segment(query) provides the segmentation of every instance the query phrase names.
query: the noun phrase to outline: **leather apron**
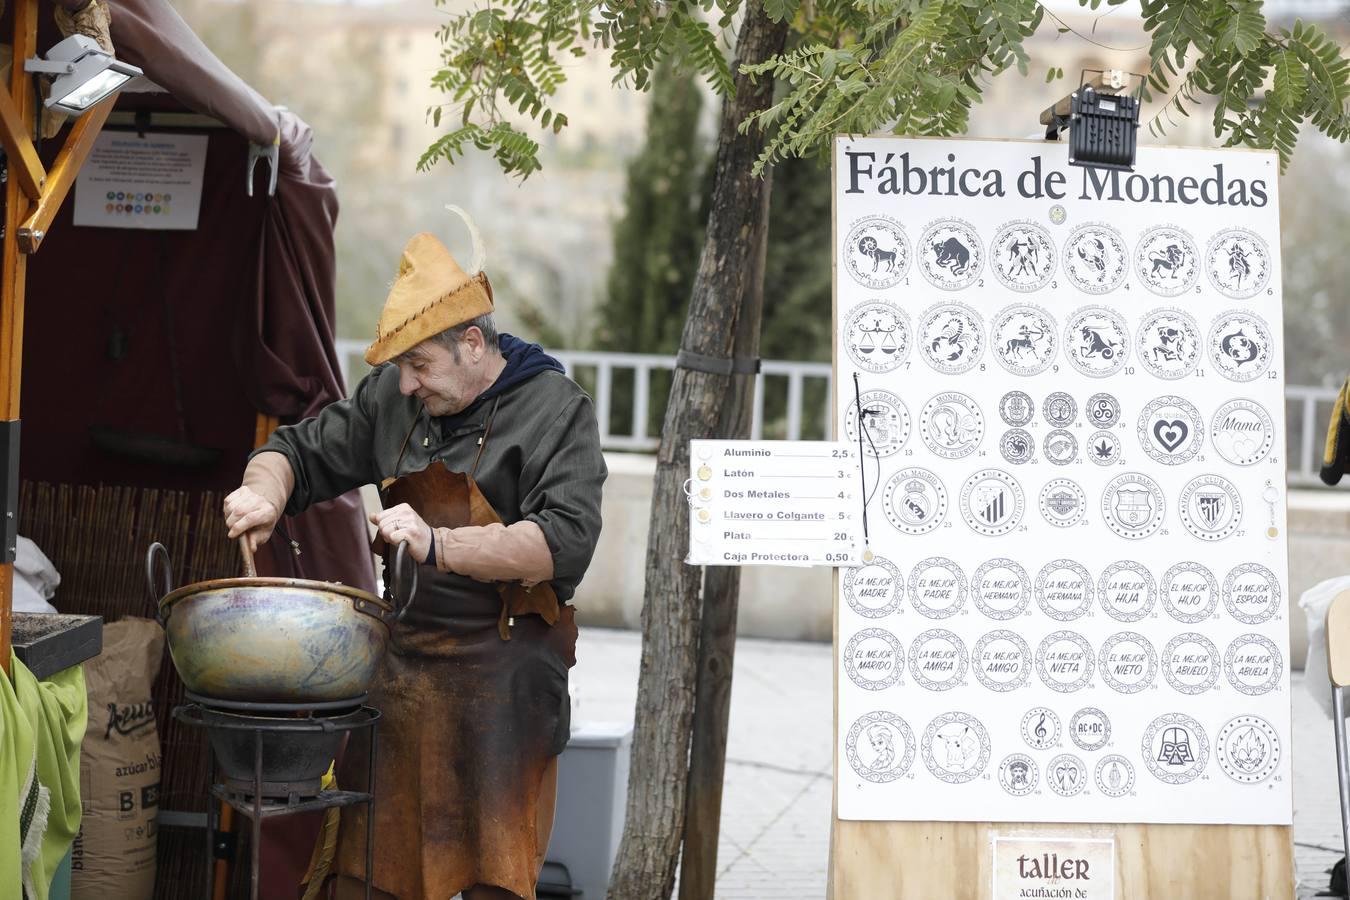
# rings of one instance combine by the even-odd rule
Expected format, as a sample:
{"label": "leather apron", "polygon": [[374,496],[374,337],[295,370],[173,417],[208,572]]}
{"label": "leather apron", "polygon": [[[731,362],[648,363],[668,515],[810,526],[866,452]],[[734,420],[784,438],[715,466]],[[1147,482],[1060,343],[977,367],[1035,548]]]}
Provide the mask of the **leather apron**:
{"label": "leather apron", "polygon": [[[571,606],[560,607],[551,587],[471,583],[423,565],[411,610],[434,617],[434,625],[397,623],[367,702],[381,711],[375,778],[375,888],[402,900],[448,900],[473,885],[494,885],[531,900],[552,821],[557,756],[566,745],[571,728],[567,670],[575,664],[576,629]],[[452,473],[440,461],[383,485],[385,508],[407,501],[432,528],[483,525],[501,521],[471,478],[490,435],[490,420],[471,473]],[[335,873],[361,880],[365,865],[366,805],[343,808]],[[339,774],[340,786],[365,785],[368,755],[367,741],[351,740]]]}

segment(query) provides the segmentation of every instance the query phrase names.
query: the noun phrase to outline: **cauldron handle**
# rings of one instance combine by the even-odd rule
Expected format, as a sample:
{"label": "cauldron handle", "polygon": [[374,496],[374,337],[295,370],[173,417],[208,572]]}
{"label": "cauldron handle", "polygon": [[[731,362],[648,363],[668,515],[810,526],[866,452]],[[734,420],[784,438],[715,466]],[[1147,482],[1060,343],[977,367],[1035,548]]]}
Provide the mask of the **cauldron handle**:
{"label": "cauldron handle", "polygon": [[[418,585],[418,565],[410,553],[408,541],[400,541],[394,555],[393,569],[391,587],[389,591],[389,599],[394,609],[394,622],[403,621],[409,609]],[[405,584],[405,569],[410,571],[409,582]]]}
{"label": "cauldron handle", "polygon": [[257,573],[254,559],[254,555],[249,543],[249,538],[247,533],[239,535],[238,544],[241,553],[243,564],[243,577],[248,578],[256,577]]}
{"label": "cauldron handle", "polygon": [[[159,607],[159,601],[173,591],[172,569],[167,549],[160,542],[154,542],[149,548],[146,559],[145,568],[149,601],[157,619],[163,627],[166,618]],[[157,574],[162,574],[162,588],[157,582]]]}

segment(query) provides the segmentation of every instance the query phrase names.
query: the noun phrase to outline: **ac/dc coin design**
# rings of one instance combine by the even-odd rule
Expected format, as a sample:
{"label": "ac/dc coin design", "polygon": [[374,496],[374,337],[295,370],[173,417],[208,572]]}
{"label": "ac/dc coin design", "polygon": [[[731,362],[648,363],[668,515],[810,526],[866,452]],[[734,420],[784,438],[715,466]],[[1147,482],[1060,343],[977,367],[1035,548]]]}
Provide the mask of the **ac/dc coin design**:
{"label": "ac/dc coin design", "polygon": [[999,282],[1012,291],[1029,292],[1044,288],[1054,273],[1056,262],[1056,250],[1048,232],[1041,226],[1028,222],[1021,221],[1004,224],[996,233],[990,248],[993,271]]}
{"label": "ac/dc coin design", "polygon": [[974,400],[965,394],[954,392],[942,392],[930,399],[921,412],[919,424],[920,433],[925,444],[935,455],[948,459],[958,459],[974,453],[983,439],[985,428],[983,415]]}
{"label": "ac/dc coin design", "polygon": [[971,588],[975,605],[986,617],[996,620],[1008,620],[1022,614],[1030,603],[1031,589],[1028,575],[1021,565],[1010,559],[999,558],[986,561],[974,573],[971,580]]}
{"label": "ac/dc coin design", "polygon": [[985,727],[978,719],[966,713],[953,711],[939,715],[928,724],[921,741],[921,750],[926,766],[935,777],[949,784],[958,784],[968,782],[977,777],[988,764],[991,749],[989,736]]}
{"label": "ac/dc coin design", "polygon": [[888,711],[874,711],[861,716],[851,727],[846,736],[845,749],[849,764],[860,777],[872,783],[889,783],[903,776],[913,763],[915,752],[914,735],[905,720]]}
{"label": "ac/dc coin design", "polygon": [[1221,728],[1215,738],[1216,754],[1220,767],[1230,779],[1243,784],[1256,784],[1265,780],[1277,771],[1281,756],[1281,746],[1278,734],[1271,724],[1260,717],[1252,715],[1241,715],[1232,719]]}
{"label": "ac/dc coin design", "polygon": [[1073,423],[1077,415],[1077,405],[1072,396],[1064,392],[1054,392],[1047,396],[1042,405],[1042,414],[1048,424],[1055,428],[1066,428]]}
{"label": "ac/dc coin design", "polygon": [[908,270],[911,261],[909,243],[905,232],[900,223],[886,216],[868,216],[855,223],[846,236],[843,247],[844,267],[857,283],[870,290],[883,290],[899,284]]}
{"label": "ac/dc coin design", "polygon": [[1024,304],[1007,307],[1000,311],[990,326],[990,338],[993,352],[1000,365],[1012,374],[1025,376],[1036,375],[1048,368],[1053,360],[1057,349],[1056,325],[1048,312],[1036,306]]}
{"label": "ac/dc coin design", "polygon": [[1193,460],[1203,447],[1204,429],[1203,419],[1196,407],[1184,398],[1173,395],[1165,395],[1149,402],[1138,417],[1137,436],[1143,450],[1154,461],[1164,465],[1177,465]]}
{"label": "ac/dc coin design", "polygon": [[1220,667],[1218,651],[1214,644],[1202,634],[1189,632],[1174,636],[1164,648],[1162,662],[1164,676],[1170,685],[1181,694],[1195,695],[1209,690],[1217,683]]}
{"label": "ac/dc coin design", "polygon": [[1106,684],[1119,693],[1130,694],[1142,691],[1153,683],[1157,673],[1157,659],[1153,646],[1143,635],[1133,632],[1117,632],[1106,639],[1098,654],[1098,671]]}
{"label": "ac/dc coin design", "polygon": [[872,619],[883,618],[899,610],[904,592],[904,580],[898,568],[892,561],[880,556],[874,556],[871,561],[857,567],[845,569],[843,589],[849,606],[861,616]]}
{"label": "ac/dc coin design", "polygon": [[1046,687],[1061,693],[1070,693],[1086,687],[1091,679],[1094,666],[1094,655],[1091,646],[1083,636],[1073,631],[1062,630],[1050,633],[1041,641],[1036,654],[1037,674]]}
{"label": "ac/dc coin design", "polygon": [[1120,371],[1124,366],[1129,352],[1129,337],[1124,318],[1113,309],[1101,306],[1091,306],[1076,311],[1068,321],[1064,338],[1065,354],[1070,362],[1079,372],[1092,377],[1106,377]]}
{"label": "ac/dc coin design", "polygon": [[1233,618],[1245,624],[1258,625],[1268,621],[1281,610],[1282,594],[1279,582],[1272,571],[1257,563],[1243,563],[1231,570],[1223,581],[1222,596],[1226,609]]}
{"label": "ac/dc coin design", "polygon": [[1058,559],[1046,564],[1039,572],[1035,584],[1035,594],[1038,606],[1048,617],[1061,622],[1068,622],[1082,617],[1090,610],[1094,594],[1093,581],[1086,568],[1076,561],[1065,559]]}
{"label": "ac/dc coin design", "polygon": [[1056,465],[1068,465],[1076,459],[1078,454],[1078,442],[1074,435],[1066,429],[1055,429],[1047,434],[1043,442],[1043,452],[1048,461]]}
{"label": "ac/dc coin design", "polygon": [[1034,456],[1035,440],[1025,429],[1013,428],[1004,433],[999,442],[1000,451],[1004,459],[1015,466],[1028,462]]}
{"label": "ac/dc coin design", "polygon": [[874,373],[890,372],[900,366],[908,356],[911,342],[909,319],[899,307],[887,301],[878,300],[863,303],[851,311],[842,330],[842,339],[849,358],[862,370]]}
{"label": "ac/dc coin design", "polygon": [[1207,620],[1216,608],[1219,598],[1219,591],[1215,576],[1204,566],[1195,562],[1181,562],[1170,567],[1162,577],[1160,590],[1163,606],[1172,618],[1182,623],[1193,624]]}
{"label": "ac/dc coin design", "polygon": [[1104,521],[1113,532],[1128,539],[1141,539],[1152,535],[1161,525],[1165,512],[1163,494],[1157,483],[1147,475],[1132,472],[1120,475],[1110,481],[1102,494],[1101,510]]}
{"label": "ac/dc coin design", "polygon": [[1055,757],[1047,764],[1046,773],[1047,782],[1055,793],[1064,797],[1074,796],[1082,792],[1086,783],[1087,769],[1082,760],[1071,754],[1065,753]]}
{"label": "ac/dc coin design", "polygon": [[1101,574],[1098,585],[1098,597],[1103,610],[1114,620],[1127,623],[1141,620],[1151,612],[1156,599],[1156,586],[1152,575],[1148,568],[1136,561],[1122,560],[1110,564]]}
{"label": "ac/dc coin design", "polygon": [[1141,742],[1141,751],[1145,764],[1154,777],[1167,784],[1177,785],[1189,783],[1199,777],[1208,763],[1210,749],[1207,735],[1195,719],[1182,713],[1166,713],[1154,719],[1146,729]]}
{"label": "ac/dc coin design", "polygon": [[1023,717],[1021,723],[1021,734],[1028,746],[1036,750],[1044,750],[1057,745],[1059,742],[1061,727],[1060,719],[1054,711],[1046,707],[1039,706],[1031,709]]}
{"label": "ac/dc coin design", "polygon": [[921,633],[910,643],[909,668],[914,681],[929,691],[946,691],[964,682],[969,662],[964,643],[953,632],[942,629],[932,629]]}
{"label": "ac/dc coin design", "polygon": [[[863,452],[870,456],[887,457],[899,451],[908,440],[911,428],[909,412],[902,400],[895,394],[882,390],[870,390],[859,395],[864,426]],[[859,403],[849,404],[845,418],[845,431],[851,444],[858,443]]]}
{"label": "ac/dc coin design", "polygon": [[947,219],[933,222],[923,232],[916,247],[919,269],[930,283],[943,290],[959,290],[974,284],[978,278],[984,263],[984,250],[976,231],[970,224],[958,219]]}
{"label": "ac/dc coin design", "polygon": [[999,781],[1002,788],[1008,793],[1014,796],[1025,796],[1036,789],[1039,778],[1039,771],[1035,762],[1025,754],[1015,753],[1005,757],[999,767]]}
{"label": "ac/dc coin design", "polygon": [[1097,393],[1090,397],[1084,410],[1085,416],[1092,427],[1099,429],[1111,428],[1119,421],[1121,410],[1118,400],[1112,395],[1105,393]]}
{"label": "ac/dc coin design", "polygon": [[1129,256],[1125,240],[1115,228],[1101,223],[1088,223],[1074,228],[1065,243],[1062,267],[1066,278],[1081,291],[1091,294],[1106,294],[1118,288],[1123,282],[1128,272]]}
{"label": "ac/dc coin design", "polygon": [[1187,530],[1194,536],[1204,541],[1219,541],[1231,535],[1242,522],[1242,502],[1237,488],[1227,479],[1217,475],[1203,475],[1191,480],[1183,487],[1178,503],[1180,517]]}
{"label": "ac/dc coin design", "polygon": [[1255,696],[1267,693],[1279,686],[1284,673],[1282,655],[1273,641],[1256,632],[1239,636],[1230,643],[1224,655],[1224,666],[1225,676],[1234,689],[1244,694]]}
{"label": "ac/dc coin design", "polygon": [[1216,318],[1209,332],[1207,343],[1210,358],[1215,368],[1224,377],[1235,382],[1248,382],[1260,377],[1267,371],[1273,357],[1273,339],[1266,323],[1256,315],[1240,310],[1226,312]]}
{"label": "ac/dc coin design", "polygon": [[890,632],[879,628],[864,628],[852,636],[844,649],[844,665],[848,676],[853,683],[866,690],[879,691],[898,684],[904,669],[904,649],[898,638]]}
{"label": "ac/dc coin design", "polygon": [[1087,456],[1095,464],[1103,466],[1112,465],[1118,462],[1121,457],[1121,445],[1119,437],[1110,431],[1101,430],[1094,433],[1090,436],[1087,446]]}
{"label": "ac/dc coin design", "polygon": [[1133,767],[1127,758],[1119,754],[1109,754],[1099,761],[1095,770],[1095,780],[1099,793],[1112,798],[1117,798],[1127,795],[1133,790],[1135,777]]}
{"label": "ac/dc coin design", "polygon": [[1086,512],[1086,495],[1078,483],[1066,478],[1056,478],[1046,483],[1039,496],[1039,507],[1043,518],[1052,526],[1066,528],[1076,525],[1083,520]]}
{"label": "ac/dc coin design", "polygon": [[954,561],[943,557],[930,557],[917,563],[910,575],[908,586],[911,602],[916,611],[928,618],[940,619],[954,616],[964,605],[967,587],[964,574]]}
{"label": "ac/dc coin design", "polygon": [[983,635],[975,644],[972,655],[972,665],[976,678],[984,687],[996,692],[1008,692],[1025,685],[1028,681],[1031,665],[1031,656],[1029,647],[1021,636],[1009,630],[996,630]]}
{"label": "ac/dc coin design", "polygon": [[960,500],[962,515],[967,525],[978,533],[990,536],[1003,535],[1013,530],[1021,521],[1024,509],[1024,497],[1020,484],[1009,474],[997,469],[985,469],[975,473],[964,483]]}
{"label": "ac/dc coin design", "polygon": [[1085,751],[1094,752],[1105,747],[1111,738],[1111,725],[1106,713],[1095,707],[1084,707],[1073,714],[1069,726],[1069,734],[1074,744]]}
{"label": "ac/dc coin design", "polygon": [[1166,297],[1176,296],[1188,290],[1195,284],[1199,271],[1198,251],[1190,235],[1179,228],[1163,225],[1151,228],[1144,233],[1137,246],[1134,263],[1136,275],[1147,289],[1156,294]]}
{"label": "ac/dc coin design", "polygon": [[1271,254],[1264,240],[1252,231],[1240,228],[1231,228],[1218,233],[1209,242],[1205,256],[1205,270],[1210,282],[1219,292],[1232,299],[1245,299],[1255,295],[1264,289],[1269,279],[1271,267]]}
{"label": "ac/dc coin design", "polygon": [[946,515],[947,499],[945,488],[939,478],[928,470],[920,468],[906,468],[892,475],[885,487],[883,495],[884,511],[890,523],[903,533],[914,535],[926,534],[937,528]]}
{"label": "ac/dc coin design", "polygon": [[1248,466],[1256,464],[1266,457],[1273,445],[1274,435],[1273,421],[1265,409],[1254,401],[1246,399],[1235,399],[1222,405],[1214,415],[1211,427],[1211,439],[1216,450],[1225,461],[1238,466]]}
{"label": "ac/dc coin design", "polygon": [[1136,334],[1137,356],[1144,368],[1157,377],[1170,380],[1182,378],[1194,371],[1201,354],[1202,338],[1198,324],[1189,314],[1175,309],[1157,309],[1145,316]]}
{"label": "ac/dc coin design", "polygon": [[984,350],[984,326],[979,314],[969,306],[959,303],[942,303],[926,310],[917,328],[918,353],[934,371],[946,374],[961,374],[971,370],[977,365]]}
{"label": "ac/dc coin design", "polygon": [[1022,391],[1010,391],[1001,398],[999,407],[1000,415],[1006,424],[1015,427],[1021,427],[1029,424],[1034,416],[1035,406],[1030,396]]}

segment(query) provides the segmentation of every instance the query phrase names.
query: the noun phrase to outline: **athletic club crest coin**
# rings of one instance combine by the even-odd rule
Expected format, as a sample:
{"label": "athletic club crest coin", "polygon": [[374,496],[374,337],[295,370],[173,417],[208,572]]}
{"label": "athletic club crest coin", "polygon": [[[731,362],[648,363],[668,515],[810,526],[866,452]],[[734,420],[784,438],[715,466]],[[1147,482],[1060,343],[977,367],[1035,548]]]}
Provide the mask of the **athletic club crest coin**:
{"label": "athletic club crest coin", "polygon": [[1157,309],[1144,316],[1136,336],[1136,353],[1142,366],[1156,377],[1169,380],[1181,379],[1193,372],[1201,355],[1202,339],[1198,324],[1189,314],[1175,309]]}
{"label": "athletic club crest coin", "polygon": [[1265,322],[1253,314],[1241,310],[1227,312],[1215,319],[1208,336],[1209,357],[1219,374],[1232,381],[1247,382],[1262,376],[1271,365],[1273,340]]}
{"label": "athletic club crest coin", "polygon": [[1161,488],[1152,478],[1141,473],[1129,472],[1110,480],[1102,495],[1101,508],[1103,519],[1111,530],[1122,537],[1136,540],[1151,536],[1160,526],[1164,517],[1164,500]]}
{"label": "athletic club crest coin", "polygon": [[1203,447],[1204,425],[1200,414],[1193,404],[1179,396],[1167,395],[1151,400],[1141,413],[1137,425],[1137,436],[1143,450],[1153,461],[1165,465],[1177,465],[1192,461]]}
{"label": "athletic club crest coin", "polygon": [[845,418],[845,431],[851,445],[859,443],[859,418],[864,422],[861,443],[864,454],[877,457],[888,457],[899,451],[909,439],[911,425],[908,410],[898,396],[888,391],[874,390],[862,393],[859,398],[861,405],[861,414],[857,403],[849,405]]}
{"label": "athletic club crest coin", "polygon": [[1167,784],[1177,785],[1189,783],[1200,776],[1208,764],[1210,750],[1208,739],[1203,729],[1195,719],[1183,713],[1167,713],[1154,719],[1143,733],[1140,750],[1146,765],[1153,776]]}
{"label": "athletic club crest coin", "polygon": [[1184,486],[1180,495],[1178,505],[1181,520],[1191,535],[1205,541],[1218,541],[1228,537],[1240,526],[1243,512],[1241,497],[1235,485],[1227,479],[1218,475],[1204,475],[1193,479]]}
{"label": "athletic club crest coin", "polygon": [[845,739],[845,753],[851,767],[861,778],[874,783],[889,783],[903,776],[913,763],[915,748],[913,733],[904,719],[888,711],[875,711],[863,715],[851,727]]}
{"label": "athletic club crest coin", "polygon": [[1104,294],[1112,292],[1122,284],[1128,272],[1128,252],[1124,239],[1114,227],[1100,223],[1087,223],[1074,229],[1065,243],[1062,268],[1068,281],[1081,291],[1090,294]]}
{"label": "athletic club crest coin", "polygon": [[1136,275],[1149,291],[1164,297],[1174,297],[1191,289],[1195,284],[1199,271],[1198,253],[1193,240],[1184,230],[1170,225],[1160,225],[1145,231],[1137,246],[1134,263]]}
{"label": "athletic club crest coin", "polygon": [[1123,368],[1129,352],[1129,338],[1124,319],[1118,312],[1106,307],[1094,306],[1077,310],[1070,319],[1066,328],[1064,339],[1065,354],[1075,369],[1091,377],[1104,377],[1114,374]]}
{"label": "athletic club crest coin", "polygon": [[1205,256],[1205,270],[1209,280],[1216,290],[1232,299],[1244,299],[1252,297],[1264,289],[1269,279],[1271,267],[1271,254],[1264,240],[1252,231],[1241,228],[1231,228],[1218,233],[1209,242]]}
{"label": "athletic club crest coin", "polygon": [[975,229],[967,222],[957,219],[944,219],[931,223],[920,237],[916,250],[919,269],[930,283],[943,290],[961,290],[974,284],[980,275],[984,262],[984,250]]}
{"label": "athletic club crest coin", "polygon": [[972,398],[964,394],[955,392],[942,392],[930,399],[920,414],[920,433],[925,444],[932,453],[946,459],[959,459],[974,453],[982,441],[985,429],[984,418],[978,406]]}
{"label": "athletic club crest coin", "polygon": [[910,263],[910,251],[908,239],[901,224],[887,216],[868,216],[854,224],[844,241],[843,254],[844,267],[857,283],[870,290],[884,290],[900,283],[908,270]]}
{"label": "athletic club crest coin", "polygon": [[841,336],[848,356],[859,369],[873,373],[883,373],[892,371],[901,365],[908,357],[910,346],[910,327],[908,317],[893,303],[878,300],[864,303],[853,309],[844,324]]}
{"label": "athletic club crest coin", "polygon": [[1013,530],[1021,521],[1024,509],[1024,496],[1020,484],[1008,473],[993,468],[976,472],[964,483],[960,499],[962,515],[967,525],[976,532],[988,536],[1003,535]]}
{"label": "athletic club crest coin", "polygon": [[970,306],[958,303],[943,303],[930,308],[925,312],[918,327],[918,353],[931,368],[943,374],[963,374],[977,365],[984,350],[984,334],[982,319]]}
{"label": "athletic club crest coin", "polygon": [[895,473],[887,482],[883,496],[883,504],[886,515],[891,524],[903,533],[913,535],[925,534],[937,528],[945,517],[947,505],[947,497],[944,486],[938,477],[928,470],[920,468],[908,468]]}
{"label": "athletic club crest coin", "polygon": [[1013,305],[1000,311],[991,324],[991,339],[994,354],[1000,365],[1012,374],[1026,376],[1038,374],[1048,368],[1054,359],[1057,348],[1056,326],[1050,314],[1036,305]]}
{"label": "athletic club crest coin", "polygon": [[997,279],[1011,291],[1028,292],[1038,290],[1048,284],[1056,266],[1056,250],[1048,232],[1042,226],[1029,222],[1018,221],[1005,224],[996,233],[991,246],[992,268]]}

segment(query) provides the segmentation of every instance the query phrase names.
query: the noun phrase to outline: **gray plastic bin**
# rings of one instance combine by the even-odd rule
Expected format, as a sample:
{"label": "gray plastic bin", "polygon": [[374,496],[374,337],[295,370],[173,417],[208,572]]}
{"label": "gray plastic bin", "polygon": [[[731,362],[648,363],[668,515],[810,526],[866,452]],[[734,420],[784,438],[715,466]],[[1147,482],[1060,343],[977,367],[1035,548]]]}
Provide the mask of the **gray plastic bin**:
{"label": "gray plastic bin", "polygon": [[554,825],[546,859],[564,864],[570,873],[573,887],[587,900],[604,898],[621,836],[625,812],[632,725],[627,723],[587,723],[574,726],[567,746],[559,759],[558,793]]}

